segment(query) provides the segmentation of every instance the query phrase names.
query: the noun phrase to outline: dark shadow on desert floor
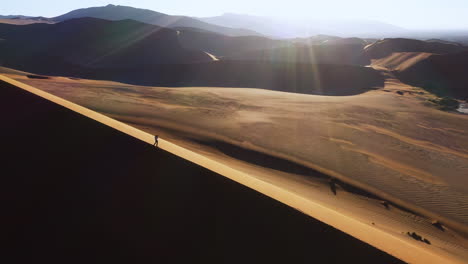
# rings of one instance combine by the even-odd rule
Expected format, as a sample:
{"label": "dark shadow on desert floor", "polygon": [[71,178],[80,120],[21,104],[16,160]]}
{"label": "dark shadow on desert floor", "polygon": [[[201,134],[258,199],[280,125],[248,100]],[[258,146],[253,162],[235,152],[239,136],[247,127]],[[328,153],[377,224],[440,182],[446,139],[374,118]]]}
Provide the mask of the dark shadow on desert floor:
{"label": "dark shadow on desert floor", "polygon": [[4,250],[11,259],[8,263],[149,263],[350,263],[402,263],[396,259],[360,241],[267,197],[218,175],[69,110],[4,83],[0,83],[0,93],[4,101],[0,106],[3,128],[0,133],[2,160],[2,192],[3,210],[2,241],[5,245]]}

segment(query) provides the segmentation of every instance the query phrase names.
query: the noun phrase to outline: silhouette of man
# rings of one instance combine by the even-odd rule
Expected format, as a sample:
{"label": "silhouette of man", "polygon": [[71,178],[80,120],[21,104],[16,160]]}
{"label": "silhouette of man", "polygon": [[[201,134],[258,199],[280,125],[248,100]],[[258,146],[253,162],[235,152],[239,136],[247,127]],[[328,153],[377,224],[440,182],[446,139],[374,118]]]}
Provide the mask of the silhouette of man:
{"label": "silhouette of man", "polygon": [[328,180],[330,187],[330,188],[333,194],[336,195],[337,195],[336,181],[333,179],[329,179],[329,182]]}
{"label": "silhouette of man", "polygon": [[155,135],[155,142],[153,146],[158,147],[159,141],[158,143],[159,136],[157,135]]}

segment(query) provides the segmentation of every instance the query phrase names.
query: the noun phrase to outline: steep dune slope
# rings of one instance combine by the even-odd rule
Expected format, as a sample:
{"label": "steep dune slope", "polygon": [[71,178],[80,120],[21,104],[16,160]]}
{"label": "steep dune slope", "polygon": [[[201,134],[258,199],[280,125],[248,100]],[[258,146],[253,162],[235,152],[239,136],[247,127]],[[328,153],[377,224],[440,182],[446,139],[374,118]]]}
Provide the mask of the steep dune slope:
{"label": "steep dune slope", "polygon": [[449,96],[461,99],[468,100],[468,52],[465,51],[460,53],[439,55],[432,55],[398,72],[397,75],[404,81],[413,85],[423,87],[428,90],[442,96]]}
{"label": "steep dune slope", "polygon": [[218,56],[226,56],[247,51],[263,49],[268,49],[286,45],[288,42],[284,40],[274,40],[269,38],[258,36],[246,36],[232,37],[210,32],[202,31],[192,28],[176,28],[179,32],[179,40],[182,46],[188,49],[204,50]]}
{"label": "steep dune slope", "polygon": [[359,94],[383,86],[383,78],[380,73],[371,68],[358,66],[346,65],[318,64],[284,63],[258,62],[226,61],[221,60],[207,63],[176,65],[157,65],[150,67],[139,68],[105,69],[96,69],[82,68],[78,69],[58,68],[51,71],[40,71],[34,73],[84,78],[113,80],[131,84],[173,87],[199,86],[224,87],[236,87],[241,88],[246,87],[309,94],[332,95],[348,95]]}
{"label": "steep dune slope", "polygon": [[[150,262],[155,263],[239,263],[248,260],[254,262],[284,263],[291,261],[295,263],[326,262],[339,262],[359,258],[361,264],[379,262],[398,263],[402,262],[354,238],[242,185],[123,133],[33,94],[0,81],[0,97],[5,100],[0,106],[0,120],[8,129],[0,130],[0,141],[4,155],[2,169],[2,197],[3,223],[1,240],[4,252],[2,259],[17,263],[44,262],[51,263],[89,263],[102,263],[102,259],[116,263]],[[343,246],[338,255],[335,247],[337,243]],[[29,140],[33,130],[35,140]]]}
{"label": "steep dune slope", "polygon": [[415,64],[427,58],[432,55],[432,53],[416,52],[395,52],[388,56],[383,58],[377,59],[372,60],[372,67],[387,70],[399,72],[403,71],[409,68]]}
{"label": "steep dune slope", "polygon": [[385,39],[381,40],[369,45],[365,49],[365,53],[368,58],[373,59],[378,59],[386,57],[390,55],[395,52],[420,52],[441,54],[454,53],[460,52],[468,49],[464,46],[453,44],[444,43],[436,42],[429,42],[418,40],[398,38],[394,39]]}
{"label": "steep dune slope", "polygon": [[[388,232],[399,242],[390,245],[386,239],[374,240],[375,245],[381,245],[418,263],[416,250],[431,252],[428,260],[420,263],[451,263],[441,260],[437,257],[452,255],[462,259],[468,255],[466,236],[456,232],[468,230],[466,177],[467,151],[466,116],[441,111],[425,106],[418,96],[402,95],[390,91],[397,89],[411,91],[415,89],[390,80],[383,91],[374,91],[357,96],[338,97],[312,96],[253,89],[228,89],[209,87],[175,89],[160,87],[144,87],[104,81],[80,80],[58,77],[43,80],[17,76],[18,79],[152,133],[170,137],[183,146],[257,178],[262,181],[285,189],[290,194],[298,195],[308,201],[323,203],[326,208],[333,208],[351,217],[343,222],[338,217],[333,219],[349,227],[351,219],[357,219],[373,230]],[[387,207],[371,196],[354,199],[347,195],[348,185],[338,184],[336,196],[331,192],[326,177],[333,177],[393,202]],[[421,243],[406,234],[414,231],[428,239],[431,244]],[[406,211],[400,211],[396,205],[403,206],[430,218],[425,218]],[[442,230],[430,224],[434,219],[443,223]],[[306,211],[318,217],[324,216],[321,210]],[[374,233],[358,233],[369,239],[375,239]],[[410,250],[401,250],[411,243]],[[291,199],[292,206],[299,200]]]}
{"label": "steep dune slope", "polygon": [[309,45],[299,44],[289,45],[285,47],[249,51],[235,54],[226,58],[236,60],[251,60],[277,62],[280,61],[286,62],[309,63],[338,64],[363,65],[367,65],[370,61],[363,56],[363,49],[364,45],[358,44],[343,44],[325,43],[321,45]]}

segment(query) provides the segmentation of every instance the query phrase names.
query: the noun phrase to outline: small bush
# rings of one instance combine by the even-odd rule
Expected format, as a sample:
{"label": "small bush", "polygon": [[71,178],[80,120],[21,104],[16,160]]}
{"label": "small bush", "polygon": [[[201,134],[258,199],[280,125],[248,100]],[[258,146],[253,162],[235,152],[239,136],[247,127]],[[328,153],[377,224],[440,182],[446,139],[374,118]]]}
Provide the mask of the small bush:
{"label": "small bush", "polygon": [[438,109],[446,111],[450,111],[455,110],[459,108],[459,102],[456,100],[449,97],[443,97],[441,98],[433,99],[429,99],[429,101],[437,105]]}

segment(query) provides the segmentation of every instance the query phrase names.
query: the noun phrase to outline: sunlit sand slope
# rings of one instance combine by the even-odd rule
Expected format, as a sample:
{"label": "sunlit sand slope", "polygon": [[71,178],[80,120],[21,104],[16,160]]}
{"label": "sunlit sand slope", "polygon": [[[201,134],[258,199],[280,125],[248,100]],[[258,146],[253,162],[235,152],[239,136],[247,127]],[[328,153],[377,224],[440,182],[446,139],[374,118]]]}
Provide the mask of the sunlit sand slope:
{"label": "sunlit sand slope", "polygon": [[[403,85],[395,80],[388,80],[384,90],[351,97],[330,97],[302,95],[252,89],[225,89],[195,88],[175,89],[133,86],[110,82],[56,78],[43,80],[31,79],[18,75],[10,76],[153,133],[171,137],[181,145],[198,153],[179,151],[180,155],[264,193],[399,257],[414,263],[461,262],[467,255],[465,238],[456,233],[466,231],[467,209],[467,185],[463,176],[467,174],[466,116],[442,112],[421,104],[424,96],[412,96],[417,89]],[[430,217],[424,218],[406,213],[392,206],[390,211],[371,198],[364,199],[339,191],[337,197],[331,193],[326,181],[316,179],[331,176]],[[415,231],[430,240],[431,246],[415,240],[405,233]],[[296,169],[286,172],[279,161],[291,162],[309,169]],[[444,232],[431,225],[432,218],[443,222]],[[153,139],[149,135],[143,137],[149,142]],[[397,95],[395,91],[403,91],[405,95]]]}
{"label": "sunlit sand slope", "polygon": [[[351,259],[359,259],[360,263],[403,263],[396,259],[356,239],[248,188],[122,132],[130,133],[127,126],[117,126],[117,122],[107,126],[88,117],[106,122],[111,120],[89,111],[82,115],[68,109],[85,110],[42,93],[45,98],[62,103],[65,107],[0,81],[0,95],[4,100],[0,106],[2,128],[0,135],[2,154],[2,227],[2,261],[10,263],[29,263],[36,262],[59,263],[75,263],[102,263],[102,259],[114,263],[264,263],[309,263],[315,261],[323,263],[339,263]],[[161,146],[167,148],[169,144],[161,139]],[[336,244],[340,245],[340,254],[336,254]]]}

